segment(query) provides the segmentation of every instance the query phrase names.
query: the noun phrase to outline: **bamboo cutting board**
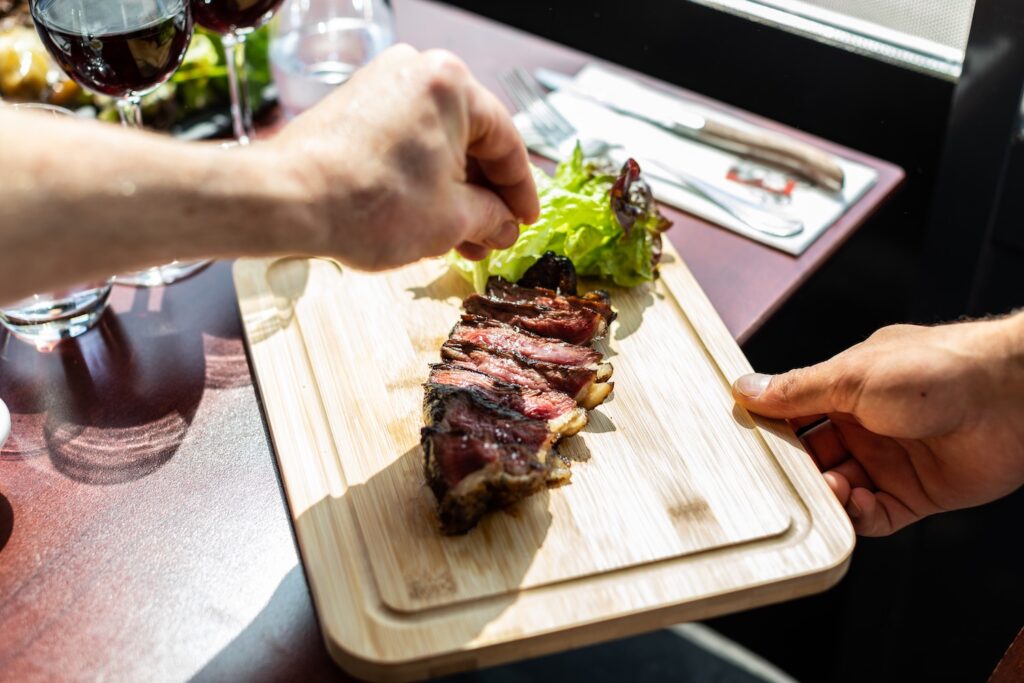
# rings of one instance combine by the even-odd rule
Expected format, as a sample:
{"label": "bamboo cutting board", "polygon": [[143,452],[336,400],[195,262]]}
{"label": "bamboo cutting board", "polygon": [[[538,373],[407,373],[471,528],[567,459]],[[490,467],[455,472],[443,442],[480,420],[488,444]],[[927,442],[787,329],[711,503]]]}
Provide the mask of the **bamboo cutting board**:
{"label": "bamboo cutting board", "polygon": [[660,281],[611,294],[620,316],[599,346],[615,367],[613,398],[592,413],[588,428],[559,447],[573,462],[572,484],[549,490],[487,517],[466,536],[446,537],[438,533],[434,497],[424,483],[419,438],[423,382],[459,312],[459,304],[470,288],[440,261],[427,261],[379,276],[340,269],[333,261],[296,259],[238,261],[234,272],[246,333],[307,572],[328,647],[338,663],[356,675],[376,680],[410,680],[527,657],[824,590],[843,576],[854,542],[848,519],[787,427],[751,417],[732,402],[728,385],[750,367],[683,262],[668,243]]}

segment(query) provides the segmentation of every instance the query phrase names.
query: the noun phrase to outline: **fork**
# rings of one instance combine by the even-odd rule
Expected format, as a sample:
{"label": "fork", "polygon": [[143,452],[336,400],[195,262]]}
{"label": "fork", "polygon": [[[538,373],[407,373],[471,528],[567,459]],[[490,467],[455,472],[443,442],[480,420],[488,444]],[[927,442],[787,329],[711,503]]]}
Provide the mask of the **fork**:
{"label": "fork", "polygon": [[[722,209],[752,230],[776,237],[790,237],[800,233],[805,229],[802,221],[776,215],[751,202],[714,186],[680,169],[667,167],[662,163],[648,159],[639,159],[641,164],[650,176],[682,188]],[[499,75],[502,85],[517,107],[526,114],[545,145],[556,150],[560,157],[566,157],[571,150],[567,145],[576,145],[578,130],[549,103],[533,76],[520,68]],[[578,140],[585,156],[607,158],[618,163],[625,159],[614,159],[611,155],[614,150],[622,150],[621,146],[596,138]]]}

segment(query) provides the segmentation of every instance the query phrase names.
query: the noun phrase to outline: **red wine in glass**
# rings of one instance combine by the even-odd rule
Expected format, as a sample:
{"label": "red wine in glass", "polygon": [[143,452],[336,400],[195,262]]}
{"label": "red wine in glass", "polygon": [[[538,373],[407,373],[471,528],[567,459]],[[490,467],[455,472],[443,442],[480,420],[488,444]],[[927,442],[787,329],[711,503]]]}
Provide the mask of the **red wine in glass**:
{"label": "red wine in glass", "polygon": [[239,30],[256,28],[267,22],[283,1],[281,0],[192,0],[192,11],[196,22],[205,28],[223,35]]}
{"label": "red wine in glass", "polygon": [[[117,107],[124,127],[141,127],[140,99],[142,95],[164,83],[181,64],[191,39],[193,28],[189,0],[31,0],[31,11],[38,33],[47,49],[68,76],[87,89],[117,98]],[[117,277],[118,283],[142,286],[169,284],[196,272],[209,262],[174,262]]]}
{"label": "red wine in glass", "polygon": [[245,61],[245,40],[247,35],[270,19],[283,0],[191,0],[192,11],[198,24],[221,35],[221,39],[227,59],[232,120],[235,137],[239,144],[248,144],[254,136],[254,130]]}
{"label": "red wine in glass", "polygon": [[[38,0],[32,7],[37,29],[46,47],[65,72],[81,85],[93,91],[119,98],[142,94],[164,83],[180,65],[189,44],[192,32],[192,24],[188,6],[184,0],[151,3],[113,2],[106,0]],[[132,11],[134,5],[140,11]]]}

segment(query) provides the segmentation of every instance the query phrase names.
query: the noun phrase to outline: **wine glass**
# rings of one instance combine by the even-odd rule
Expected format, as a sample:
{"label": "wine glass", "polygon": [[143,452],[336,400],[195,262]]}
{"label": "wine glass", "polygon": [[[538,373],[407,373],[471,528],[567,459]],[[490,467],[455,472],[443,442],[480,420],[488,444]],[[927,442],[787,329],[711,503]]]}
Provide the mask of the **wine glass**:
{"label": "wine glass", "polygon": [[[85,88],[115,98],[122,125],[129,128],[141,128],[141,97],[165,82],[181,64],[192,36],[192,20],[188,0],[32,0],[31,11],[37,30],[48,51],[69,77]],[[209,262],[177,262],[117,277],[118,283],[151,286],[170,283],[191,274]]]}
{"label": "wine glass", "polygon": [[[114,280],[111,276],[65,287],[61,289],[35,293],[19,301],[5,302],[0,308],[0,323],[18,338],[33,344],[40,350],[49,350],[60,340],[77,337],[90,329],[99,321],[107,307],[109,297]],[[66,108],[40,103],[20,103],[0,106],[40,115],[75,119],[75,114]]]}
{"label": "wine glass", "polygon": [[389,5],[383,0],[286,0],[271,27],[272,35],[269,51],[269,59],[280,103],[286,117],[290,118],[311,107],[337,87],[349,79],[354,72],[394,42],[394,20]]}
{"label": "wine glass", "polygon": [[198,24],[220,35],[227,63],[234,137],[240,145],[248,145],[255,135],[245,59],[245,42],[248,35],[268,21],[280,5],[283,0],[191,0],[193,16]]}

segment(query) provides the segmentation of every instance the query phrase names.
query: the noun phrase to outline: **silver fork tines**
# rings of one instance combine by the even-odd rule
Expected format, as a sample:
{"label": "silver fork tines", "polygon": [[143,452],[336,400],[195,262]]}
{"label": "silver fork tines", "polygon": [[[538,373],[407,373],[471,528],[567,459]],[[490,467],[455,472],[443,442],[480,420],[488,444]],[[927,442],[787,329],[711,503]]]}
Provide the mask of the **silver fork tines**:
{"label": "silver fork tines", "polygon": [[501,75],[500,79],[507,93],[519,109],[528,115],[534,129],[548,146],[558,149],[563,144],[576,136],[576,128],[548,103],[538,84],[530,74],[520,67]]}

